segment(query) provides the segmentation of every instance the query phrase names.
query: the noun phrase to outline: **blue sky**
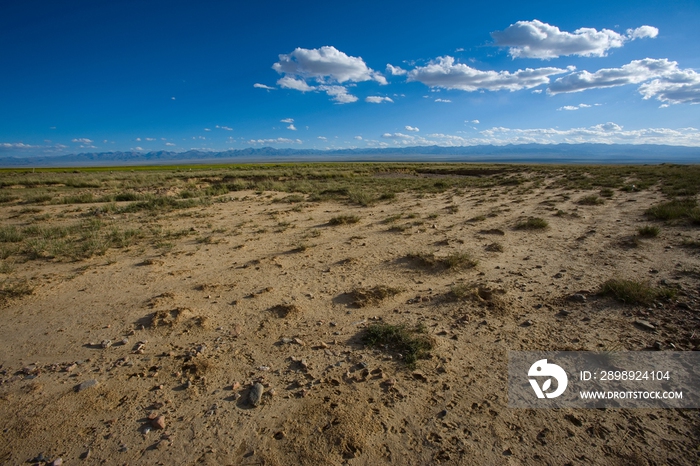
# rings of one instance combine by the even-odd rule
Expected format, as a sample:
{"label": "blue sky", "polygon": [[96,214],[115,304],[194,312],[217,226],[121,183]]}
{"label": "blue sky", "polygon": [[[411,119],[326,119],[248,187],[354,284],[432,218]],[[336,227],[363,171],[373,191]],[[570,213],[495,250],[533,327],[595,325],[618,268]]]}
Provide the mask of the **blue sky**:
{"label": "blue sky", "polygon": [[257,147],[328,148],[582,142],[666,144],[700,146],[700,13],[697,1],[494,2],[482,5],[464,1],[417,2],[413,1],[298,2],[168,1],[26,1],[5,3],[0,18],[0,155],[38,155],[125,150],[221,150]]}

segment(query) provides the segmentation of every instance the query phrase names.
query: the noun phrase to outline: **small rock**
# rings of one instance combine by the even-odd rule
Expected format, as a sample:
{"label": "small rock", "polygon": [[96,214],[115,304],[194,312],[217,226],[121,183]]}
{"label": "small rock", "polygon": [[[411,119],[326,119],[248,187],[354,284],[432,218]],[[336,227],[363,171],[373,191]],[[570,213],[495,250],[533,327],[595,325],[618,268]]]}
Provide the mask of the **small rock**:
{"label": "small rock", "polygon": [[634,324],[638,327],[642,329],[650,331],[654,331],[656,329],[654,325],[647,321],[638,319],[634,321]]}
{"label": "small rock", "polygon": [[293,342],[294,340],[290,338],[281,338],[280,342],[284,344],[289,344]]}
{"label": "small rock", "polygon": [[76,387],[76,391],[78,391],[79,392],[92,387],[97,386],[99,382],[95,379],[91,379],[86,381],[85,381],[80,384]]}
{"label": "small rock", "polygon": [[165,429],[165,417],[162,415],[160,415],[151,421],[152,428],[161,430]]}
{"label": "small rock", "polygon": [[558,314],[565,317],[570,315],[571,313],[572,312],[565,309],[561,309]]}
{"label": "small rock", "polygon": [[258,382],[256,382],[253,386],[250,392],[249,399],[250,403],[255,407],[259,406],[261,401],[264,388],[263,385]]}
{"label": "small rock", "polygon": [[568,300],[581,303],[585,303],[587,300],[586,296],[580,293],[577,293],[570,296],[569,296]]}
{"label": "small rock", "polygon": [[240,384],[239,382],[234,382],[232,385],[231,390],[235,390],[239,389],[241,385]]}
{"label": "small rock", "polygon": [[655,341],[653,345],[653,349],[657,350],[662,350],[663,346],[661,342],[657,341]]}
{"label": "small rock", "polygon": [[278,440],[285,438],[286,434],[284,431],[279,431],[274,434],[274,438]]}
{"label": "small rock", "polygon": [[533,322],[531,320],[527,320],[520,324],[521,327],[528,327],[533,325]]}
{"label": "small rock", "polygon": [[299,345],[301,346],[305,346],[305,341],[304,343],[301,339],[297,338],[294,338],[294,342]]}
{"label": "small rock", "polygon": [[112,341],[110,340],[103,340],[100,345],[103,349],[104,349],[108,348],[112,346]]}
{"label": "small rock", "polygon": [[58,457],[60,458],[57,458],[48,465],[50,466],[60,466],[64,463],[63,462],[62,458]]}

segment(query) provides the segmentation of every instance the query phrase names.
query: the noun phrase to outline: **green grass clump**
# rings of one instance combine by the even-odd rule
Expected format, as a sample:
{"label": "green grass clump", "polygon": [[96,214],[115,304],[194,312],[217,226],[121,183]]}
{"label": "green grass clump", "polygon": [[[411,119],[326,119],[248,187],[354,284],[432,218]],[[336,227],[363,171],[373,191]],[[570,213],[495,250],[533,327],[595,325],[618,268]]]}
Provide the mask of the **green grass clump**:
{"label": "green grass clump", "polygon": [[634,304],[647,305],[658,299],[671,299],[675,297],[676,293],[675,289],[653,287],[645,283],[637,281],[620,279],[611,279],[602,284],[600,294],[612,296],[619,301],[628,304]]}
{"label": "green grass clump", "polygon": [[596,195],[589,195],[582,198],[577,201],[577,204],[582,205],[600,205],[604,203],[604,199],[603,199]]}
{"label": "green grass clump", "polygon": [[352,190],[348,192],[348,199],[351,203],[358,204],[365,207],[369,206],[375,203],[378,200],[371,193],[359,190]]}
{"label": "green grass clump", "polygon": [[638,234],[643,237],[657,237],[660,233],[660,228],[657,226],[652,226],[649,225],[641,227],[638,230]]}
{"label": "green grass clump", "polygon": [[378,304],[382,301],[398,294],[402,291],[401,289],[389,287],[384,285],[379,285],[372,288],[359,288],[352,291],[351,295],[353,299],[352,305],[359,307],[364,307]]}
{"label": "green grass clump", "polygon": [[24,240],[25,236],[17,227],[13,226],[2,226],[0,229],[0,242],[5,243],[9,243],[20,242]]}
{"label": "green grass clump", "polygon": [[599,195],[605,198],[612,198],[614,194],[614,192],[612,189],[608,188],[603,188],[605,189],[601,189]]}
{"label": "green grass clump", "polygon": [[548,222],[541,218],[532,217],[525,220],[521,221],[516,224],[514,228],[518,230],[531,230],[546,229],[548,226]]}
{"label": "green grass clump", "polygon": [[475,267],[478,263],[478,261],[472,258],[468,253],[457,252],[446,256],[437,256],[433,253],[411,253],[406,256],[408,260],[416,263],[422,267],[436,270],[441,269],[453,270],[460,269],[466,269]]}
{"label": "green grass clump", "polygon": [[158,211],[168,211],[193,207],[198,205],[202,202],[194,199],[189,199],[179,200],[173,197],[167,196],[157,196],[147,200],[133,203],[123,207],[118,211],[123,213],[130,212],[149,211],[153,212]]}
{"label": "green grass clump", "polygon": [[430,350],[434,347],[434,342],[426,333],[426,328],[422,325],[412,328],[410,328],[403,324],[396,325],[384,323],[376,323],[370,325],[362,338],[363,342],[368,346],[392,351],[403,355],[403,360],[409,368],[415,368],[418,359],[428,358]]}
{"label": "green grass clump", "polygon": [[340,215],[335,217],[334,217],[329,220],[329,225],[336,225],[351,224],[358,223],[360,219],[357,215]]}
{"label": "green grass clump", "polygon": [[695,199],[675,199],[670,201],[653,206],[646,210],[645,214],[650,217],[657,220],[666,220],[664,221],[675,220],[685,218],[689,219],[694,223],[700,223],[700,210]]}

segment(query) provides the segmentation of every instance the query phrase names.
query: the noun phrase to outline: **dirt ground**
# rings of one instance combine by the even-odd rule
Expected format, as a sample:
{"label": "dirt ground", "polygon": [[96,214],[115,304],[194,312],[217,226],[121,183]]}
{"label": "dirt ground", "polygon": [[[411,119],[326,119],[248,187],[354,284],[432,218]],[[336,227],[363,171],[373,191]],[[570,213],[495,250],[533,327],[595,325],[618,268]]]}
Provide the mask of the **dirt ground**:
{"label": "dirt ground", "polygon": [[[696,409],[515,409],[507,407],[507,351],[512,350],[650,350],[658,341],[663,351],[692,351],[700,346],[700,256],[681,242],[698,240],[699,229],[683,224],[661,224],[659,237],[639,238],[637,229],[650,223],[644,209],[667,199],[656,189],[617,192],[601,205],[580,205],[576,200],[590,193],[539,187],[515,198],[503,187],[421,195],[408,193],[364,207],[334,201],[281,203],[282,192],[236,192],[231,201],[153,216],[144,212],[98,215],[105,224],[158,227],[187,233],[172,238],[167,248],[136,244],[79,261],[33,260],[15,264],[10,276],[29,280],[34,293],[8,300],[0,310],[0,464],[47,463],[61,457],[64,464],[364,465],[405,464],[691,465],[700,463],[700,415]],[[364,346],[362,338],[368,326],[377,322],[424,326],[436,346],[411,369],[396,352]],[[675,299],[630,306],[598,293],[602,283],[611,278],[625,278],[680,290]],[[414,261],[418,254],[434,254],[437,259],[464,252],[479,263],[465,267],[426,267]],[[354,292],[381,286],[398,289],[399,293],[359,307]],[[41,207],[59,222],[73,221],[92,207],[76,212],[63,204]],[[531,217],[545,218],[549,226],[541,230],[515,229],[517,222]],[[264,386],[258,407],[249,402],[255,382]],[[21,218],[11,219],[15,206],[0,207],[5,222],[21,224]],[[649,320],[657,330],[649,332],[632,324],[637,319]],[[581,302],[566,299],[577,292],[587,298]]]}

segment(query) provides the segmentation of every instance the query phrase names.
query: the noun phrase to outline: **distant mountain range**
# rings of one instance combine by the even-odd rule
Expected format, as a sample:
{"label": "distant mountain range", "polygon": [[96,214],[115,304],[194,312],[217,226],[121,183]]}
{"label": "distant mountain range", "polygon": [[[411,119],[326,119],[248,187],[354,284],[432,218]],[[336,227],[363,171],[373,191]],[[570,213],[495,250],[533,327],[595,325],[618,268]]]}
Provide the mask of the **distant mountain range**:
{"label": "distant mountain range", "polygon": [[340,161],[396,161],[419,162],[498,162],[533,163],[593,163],[597,164],[644,163],[700,163],[700,147],[656,145],[586,144],[559,144],[553,145],[531,144],[496,146],[491,145],[454,147],[434,146],[422,146],[397,148],[326,150],[302,149],[251,148],[218,152],[196,151],[174,152],[170,151],[136,152],[112,152],[86,153],[52,156],[15,157],[11,156],[0,157],[0,168],[11,168],[146,165],[217,163]]}

